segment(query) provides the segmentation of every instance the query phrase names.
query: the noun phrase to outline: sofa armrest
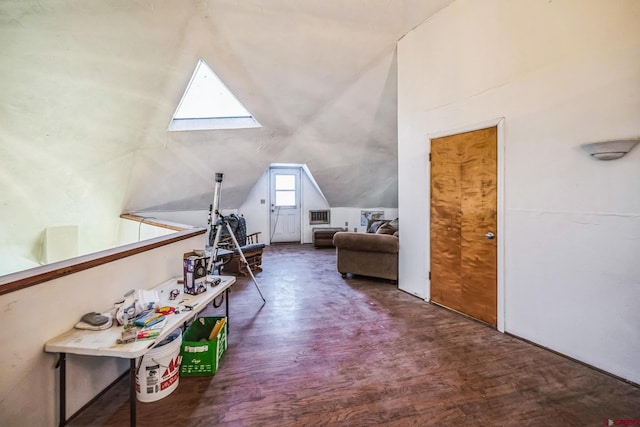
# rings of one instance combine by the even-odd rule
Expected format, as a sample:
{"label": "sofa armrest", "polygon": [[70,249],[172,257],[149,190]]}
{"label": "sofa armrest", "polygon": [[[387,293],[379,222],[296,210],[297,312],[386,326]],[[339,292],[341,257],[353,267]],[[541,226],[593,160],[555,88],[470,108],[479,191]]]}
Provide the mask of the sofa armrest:
{"label": "sofa armrest", "polygon": [[333,244],[339,249],[345,249],[357,251],[391,253],[398,253],[399,249],[399,240],[396,236],[384,234],[358,233],[352,232],[337,232],[333,238]]}

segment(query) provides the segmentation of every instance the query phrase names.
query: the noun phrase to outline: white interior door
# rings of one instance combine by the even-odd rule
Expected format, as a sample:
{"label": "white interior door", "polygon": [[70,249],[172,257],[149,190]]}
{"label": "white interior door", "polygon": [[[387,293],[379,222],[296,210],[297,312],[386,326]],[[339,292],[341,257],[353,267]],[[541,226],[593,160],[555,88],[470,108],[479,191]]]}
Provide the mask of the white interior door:
{"label": "white interior door", "polygon": [[301,242],[300,187],[300,169],[270,168],[270,229],[271,231],[270,242]]}

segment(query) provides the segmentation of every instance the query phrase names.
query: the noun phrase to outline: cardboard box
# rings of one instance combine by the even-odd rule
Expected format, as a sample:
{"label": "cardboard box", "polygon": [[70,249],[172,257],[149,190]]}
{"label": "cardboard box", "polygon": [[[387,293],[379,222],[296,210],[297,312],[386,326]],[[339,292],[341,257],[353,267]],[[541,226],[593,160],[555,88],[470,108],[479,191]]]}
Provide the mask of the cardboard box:
{"label": "cardboard box", "polygon": [[207,289],[206,281],[207,271],[207,260],[208,260],[203,251],[192,251],[194,252],[185,253],[183,257],[184,290],[186,294],[196,295],[205,292]]}
{"label": "cardboard box", "polygon": [[226,321],[224,326],[213,340],[209,340],[209,336],[217,320],[224,319],[221,317],[199,317],[184,331],[181,347],[181,352],[182,360],[180,368],[180,376],[213,376],[216,372],[218,368],[219,362],[227,347],[227,326]]}

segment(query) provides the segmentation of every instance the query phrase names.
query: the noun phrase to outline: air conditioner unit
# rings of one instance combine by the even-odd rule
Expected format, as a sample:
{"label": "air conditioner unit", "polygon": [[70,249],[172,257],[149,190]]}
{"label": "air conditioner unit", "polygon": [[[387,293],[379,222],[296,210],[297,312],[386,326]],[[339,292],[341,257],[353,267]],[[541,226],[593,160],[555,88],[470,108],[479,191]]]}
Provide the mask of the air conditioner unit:
{"label": "air conditioner unit", "polygon": [[309,225],[324,224],[330,224],[330,210],[309,210]]}

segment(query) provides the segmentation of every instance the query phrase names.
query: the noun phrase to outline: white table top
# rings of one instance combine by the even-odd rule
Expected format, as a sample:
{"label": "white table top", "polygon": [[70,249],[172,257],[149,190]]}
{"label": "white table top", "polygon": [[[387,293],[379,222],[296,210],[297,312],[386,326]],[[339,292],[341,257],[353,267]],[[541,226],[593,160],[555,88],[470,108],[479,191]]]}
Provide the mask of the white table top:
{"label": "white table top", "polygon": [[[174,313],[167,316],[159,336],[153,339],[141,340],[126,344],[117,344],[117,340],[121,337],[123,326],[117,326],[114,319],[114,326],[108,329],[100,331],[82,330],[74,328],[48,341],[45,345],[44,351],[48,352],[117,357],[130,359],[139,357],[145,354],[149,349],[169,335],[173,331],[184,323],[190,321],[212,301],[237,281],[234,276],[214,276],[222,279],[221,283],[214,287],[207,283],[207,291],[197,295],[183,294],[183,285],[177,283],[178,278],[171,279],[154,288],[160,292],[162,306],[171,306],[179,308],[179,314]],[[173,301],[169,301],[169,294],[172,289],[180,289],[180,295]],[[194,307],[190,311],[182,309],[185,305]]]}

